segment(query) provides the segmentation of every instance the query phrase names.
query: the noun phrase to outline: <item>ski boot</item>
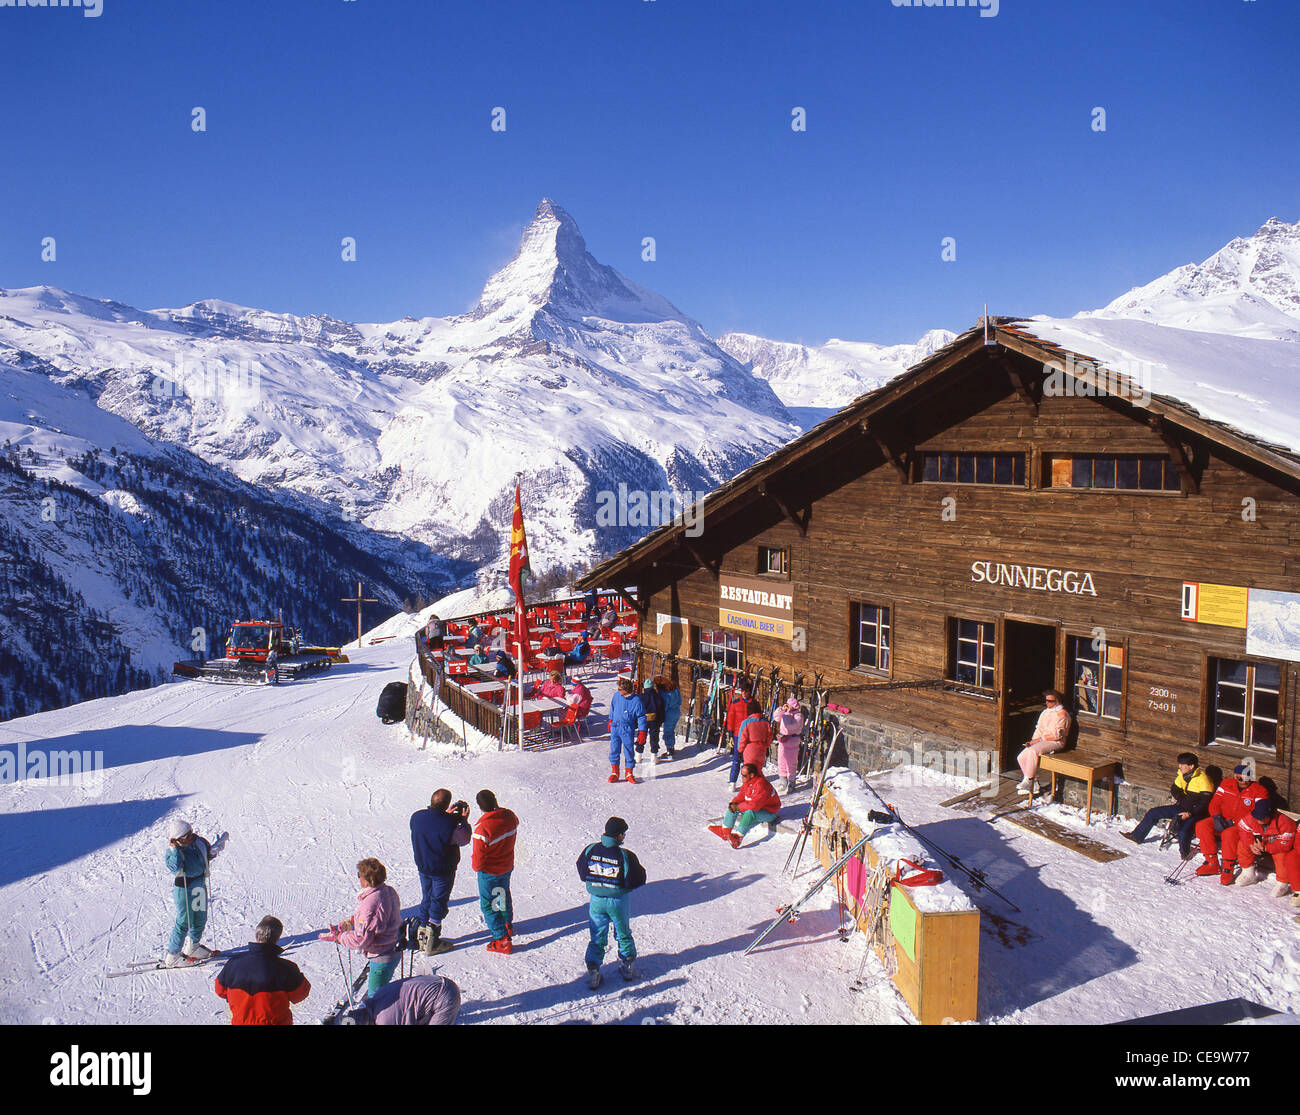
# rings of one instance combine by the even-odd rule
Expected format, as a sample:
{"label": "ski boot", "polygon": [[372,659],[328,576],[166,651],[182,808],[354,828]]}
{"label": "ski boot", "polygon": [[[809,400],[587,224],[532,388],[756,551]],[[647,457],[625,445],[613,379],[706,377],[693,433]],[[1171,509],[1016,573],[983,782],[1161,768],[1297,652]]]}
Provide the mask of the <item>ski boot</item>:
{"label": "ski boot", "polygon": [[1258,874],[1256,869],[1253,864],[1243,869],[1238,875],[1235,881],[1235,885],[1240,886],[1247,886],[1255,884],[1258,879]]}
{"label": "ski boot", "polygon": [[589,967],[586,978],[588,987],[593,990],[599,988],[603,982],[603,977],[599,967]]}
{"label": "ski boot", "polygon": [[1197,868],[1195,874],[1200,877],[1206,877],[1221,874],[1222,870],[1216,855],[1207,859],[1201,866]]}
{"label": "ski boot", "polygon": [[630,784],[636,784],[637,780],[634,776],[632,768],[627,768],[624,773],[624,780]]}
{"label": "ski boot", "polygon": [[736,832],[732,832],[729,838],[729,841],[733,849],[739,849],[741,845],[743,838],[742,834]]}
{"label": "ski boot", "polygon": [[182,952],[185,958],[191,961],[204,961],[215,955],[214,951],[209,949],[200,943],[187,941],[182,947]]}
{"label": "ski boot", "polygon": [[511,939],[507,936],[502,938],[489,941],[485,951],[507,955],[512,954],[513,950]]}
{"label": "ski boot", "polygon": [[619,958],[619,971],[621,976],[624,981],[630,981],[635,978],[635,967],[634,969],[635,958],[629,959]]}
{"label": "ski boot", "polygon": [[441,927],[437,925],[431,925],[427,927],[429,935],[422,950],[427,957],[437,955],[451,951],[454,946],[452,940],[441,938]]}
{"label": "ski boot", "polygon": [[619,767],[617,764],[611,764],[611,772],[608,778],[608,782],[612,784],[618,782],[620,778]]}
{"label": "ski boot", "polygon": [[166,968],[171,968],[182,967],[186,965],[186,961],[181,953],[166,952],[160,966]]}

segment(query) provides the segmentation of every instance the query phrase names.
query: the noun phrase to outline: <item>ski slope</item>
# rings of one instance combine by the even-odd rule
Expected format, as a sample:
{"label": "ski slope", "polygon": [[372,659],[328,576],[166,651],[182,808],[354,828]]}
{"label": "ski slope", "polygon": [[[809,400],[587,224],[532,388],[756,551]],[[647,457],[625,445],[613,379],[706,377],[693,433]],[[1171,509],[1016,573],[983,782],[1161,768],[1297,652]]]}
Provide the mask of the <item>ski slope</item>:
{"label": "ski slope", "polygon": [[[0,748],[102,750],[106,769],[99,787],[57,786],[46,779],[0,785],[0,899],[8,925],[0,958],[0,1023],[224,1023],[226,1009],[210,988],[219,966],[105,979],[105,973],[159,955],[171,920],[170,881],[163,864],[167,820],[182,815],[204,836],[230,830],[229,847],[213,864],[209,945],[238,946],[266,912],[282,918],[291,955],[314,985],[297,1021],[313,1022],[341,993],[343,979],[334,946],[314,940],[318,931],[352,911],[357,860],[380,857],[409,914],[420,898],[408,838],[408,818],[441,785],[468,800],[486,786],[522,821],[514,883],[516,950],[511,957],[488,954],[467,852],[444,931],[458,947],[437,959],[417,957],[416,971],[449,974],[463,989],[462,1023],[832,1024],[913,1022],[873,956],[863,992],[848,991],[863,955],[860,937],[839,943],[832,887],[748,959],[740,954],[782,903],[800,895],[816,874],[808,855],[797,883],[780,874],[796,826],[733,850],[704,830],[729,798],[720,761],[690,749],[635,786],[607,783],[606,738],[531,752],[417,747],[401,724],[384,727],[373,714],[381,686],[406,677],[411,644],[405,639],[365,647],[327,675],[271,689],[179,683],[0,724]],[[1224,889],[1211,879],[1171,888],[1160,884],[1175,855],[1148,846],[1105,866],[1004,823],[991,824],[937,805],[971,782],[907,766],[874,782],[910,823],[990,874],[990,880],[1022,908],[1016,914],[985,893],[981,957],[981,1021],[1023,1023],[1108,1022],[1240,996],[1300,1014],[1300,958],[1290,908],[1260,887]],[[623,984],[608,957],[605,986],[593,993],[585,986],[586,898],[573,862],[615,812],[631,823],[627,844],[645,863],[651,882],[633,896],[633,929],[641,956],[637,980]],[[1092,828],[1097,837],[1129,850],[1111,821]],[[1081,824],[1074,810],[1047,806],[1061,823]],[[799,815],[807,790],[787,801],[786,817]],[[596,688],[598,710],[608,707],[609,679]]]}

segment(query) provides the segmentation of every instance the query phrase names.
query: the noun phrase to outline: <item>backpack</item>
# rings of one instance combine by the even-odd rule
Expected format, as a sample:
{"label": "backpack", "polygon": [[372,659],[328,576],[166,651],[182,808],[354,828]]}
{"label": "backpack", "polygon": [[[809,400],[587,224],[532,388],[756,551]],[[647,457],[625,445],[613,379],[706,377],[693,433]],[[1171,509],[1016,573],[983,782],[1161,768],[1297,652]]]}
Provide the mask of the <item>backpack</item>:
{"label": "backpack", "polygon": [[376,714],[384,724],[392,724],[405,719],[407,707],[407,683],[401,682],[393,682],[386,684],[380,695],[376,709]]}

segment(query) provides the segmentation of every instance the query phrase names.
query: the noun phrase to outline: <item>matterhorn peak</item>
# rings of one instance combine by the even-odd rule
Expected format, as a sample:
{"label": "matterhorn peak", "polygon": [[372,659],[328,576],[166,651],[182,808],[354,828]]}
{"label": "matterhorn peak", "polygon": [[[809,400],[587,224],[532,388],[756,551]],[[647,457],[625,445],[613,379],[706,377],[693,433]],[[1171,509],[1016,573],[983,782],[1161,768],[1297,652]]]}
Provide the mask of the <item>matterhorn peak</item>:
{"label": "matterhorn peak", "polygon": [[688,321],[670,302],[628,280],[592,257],[574,218],[552,199],[543,197],[522,236],[514,259],[487,280],[472,318],[496,317],[518,329],[542,311],[564,319],[600,318],[619,322]]}

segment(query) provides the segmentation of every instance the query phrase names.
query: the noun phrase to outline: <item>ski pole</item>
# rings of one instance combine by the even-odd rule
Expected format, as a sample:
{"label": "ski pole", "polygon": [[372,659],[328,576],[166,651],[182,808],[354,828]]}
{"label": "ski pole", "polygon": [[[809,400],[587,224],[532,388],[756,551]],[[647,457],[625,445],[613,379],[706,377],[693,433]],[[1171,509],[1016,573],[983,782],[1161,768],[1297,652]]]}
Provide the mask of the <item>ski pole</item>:
{"label": "ski pole", "polygon": [[349,1009],[353,1008],[352,989],[352,983],[350,971],[345,969],[340,945],[336,938],[335,942],[337,955],[341,973],[344,979]]}
{"label": "ski pole", "polygon": [[1014,910],[1020,913],[1020,908],[1013,902],[990,884],[984,871],[970,867],[954,855],[942,848],[901,819],[896,807],[885,801],[864,777],[863,783],[867,788],[891,813],[895,822],[933,852],[946,860],[956,869],[968,877],[976,889],[985,889],[1008,904]]}

